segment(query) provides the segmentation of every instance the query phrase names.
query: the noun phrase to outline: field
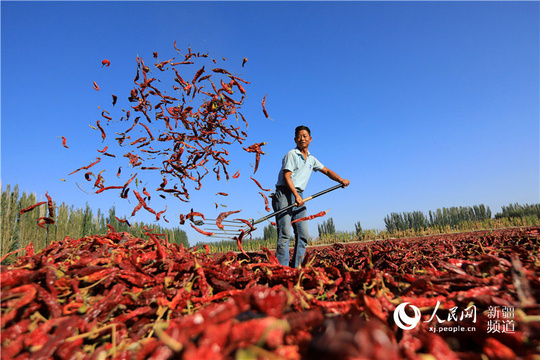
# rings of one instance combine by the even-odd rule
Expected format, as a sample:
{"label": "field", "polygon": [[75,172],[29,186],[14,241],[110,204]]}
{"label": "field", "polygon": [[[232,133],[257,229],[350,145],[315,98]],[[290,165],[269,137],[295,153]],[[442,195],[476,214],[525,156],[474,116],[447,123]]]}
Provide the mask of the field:
{"label": "field", "polygon": [[540,352],[540,285],[539,226],[496,230],[309,248],[302,268],[296,269],[280,266],[270,250],[263,248],[261,252],[210,254],[207,247],[188,248],[167,242],[164,236],[147,231],[143,239],[110,229],[108,234],[58,241],[35,254],[30,244],[13,265],[1,267],[1,328],[2,358],[113,359],[438,359],[537,359]]}

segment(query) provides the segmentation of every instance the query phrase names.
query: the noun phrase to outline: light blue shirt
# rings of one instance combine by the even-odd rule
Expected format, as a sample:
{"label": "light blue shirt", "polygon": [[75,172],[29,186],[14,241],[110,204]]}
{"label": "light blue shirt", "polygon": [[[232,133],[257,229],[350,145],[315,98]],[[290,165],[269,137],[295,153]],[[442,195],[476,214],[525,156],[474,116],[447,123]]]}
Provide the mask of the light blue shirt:
{"label": "light blue shirt", "polygon": [[305,159],[299,149],[296,148],[289,151],[282,160],[282,166],[278,176],[278,180],[276,186],[287,186],[284,176],[284,171],[287,170],[292,172],[291,176],[294,186],[304,192],[312,171],[319,171],[323,169],[324,165],[312,155],[308,152],[307,160]]}

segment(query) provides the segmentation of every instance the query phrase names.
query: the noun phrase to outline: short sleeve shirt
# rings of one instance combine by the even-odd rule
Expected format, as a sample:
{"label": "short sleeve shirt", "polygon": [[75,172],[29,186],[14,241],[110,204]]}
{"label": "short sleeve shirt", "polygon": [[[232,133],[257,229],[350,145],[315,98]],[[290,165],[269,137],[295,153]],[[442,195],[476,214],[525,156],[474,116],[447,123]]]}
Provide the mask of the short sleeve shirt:
{"label": "short sleeve shirt", "polygon": [[289,151],[282,160],[282,166],[278,176],[278,180],[275,186],[287,186],[284,176],[285,170],[292,171],[291,178],[296,188],[304,192],[312,171],[319,171],[323,169],[324,165],[312,155],[308,152],[307,160],[305,159],[299,149],[296,148]]}

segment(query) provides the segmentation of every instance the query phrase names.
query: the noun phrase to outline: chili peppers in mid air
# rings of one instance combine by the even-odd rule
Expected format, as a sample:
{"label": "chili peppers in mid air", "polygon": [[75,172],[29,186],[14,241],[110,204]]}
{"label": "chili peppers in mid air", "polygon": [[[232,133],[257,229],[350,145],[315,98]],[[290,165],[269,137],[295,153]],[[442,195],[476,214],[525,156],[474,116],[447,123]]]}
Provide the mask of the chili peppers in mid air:
{"label": "chili peppers in mid air", "polygon": [[[150,68],[140,56],[136,56],[136,73],[133,80],[134,86],[128,90],[127,98],[131,105],[120,120],[116,119],[112,112],[102,108],[101,115],[107,122],[102,124],[99,120],[91,127],[100,131],[103,142],[110,141],[108,134],[117,133],[116,140],[120,148],[128,148],[119,155],[110,143],[98,151],[109,158],[116,159],[128,158],[128,166],[151,172],[159,172],[161,177],[176,181],[173,187],[147,185],[147,199],[151,198],[151,188],[161,192],[160,197],[172,196],[184,202],[189,202],[188,181],[194,182],[196,191],[202,188],[203,180],[211,169],[219,180],[223,178],[229,179],[229,152],[226,147],[235,144],[242,144],[248,135],[239,124],[229,121],[231,115],[237,119],[240,114],[247,130],[248,122],[239,111],[246,97],[244,85],[250,82],[232,74],[233,72],[221,67],[210,67],[205,64],[195,65],[200,61],[207,61],[208,54],[195,53],[190,47],[184,55],[174,43],[174,49],[178,55],[159,60],[158,52],[153,52],[155,71]],[[97,183],[98,190],[94,193],[100,193],[107,189],[119,189],[119,197],[129,199],[128,186],[117,185],[103,186],[105,179],[103,174]],[[137,199],[138,204],[132,212],[132,217],[143,207],[159,218],[158,214],[138,197],[140,190],[131,192]],[[258,167],[262,152],[259,147],[250,146],[248,151],[256,152],[255,173]],[[171,78],[173,92],[161,86],[166,83],[158,75]],[[112,94],[112,105],[115,106],[121,97]],[[70,175],[93,166],[98,162],[73,171]],[[110,67],[110,60],[104,59],[101,67]],[[192,65],[196,66],[193,74],[187,74]],[[241,174],[238,170],[232,177],[236,179]],[[94,89],[99,91],[99,86],[94,82]],[[105,130],[105,126],[111,126],[111,130]],[[120,127],[119,131],[114,131],[113,127]],[[117,175],[120,179],[120,165]],[[218,192],[221,196],[227,193]],[[245,57],[242,66],[246,63]]]}

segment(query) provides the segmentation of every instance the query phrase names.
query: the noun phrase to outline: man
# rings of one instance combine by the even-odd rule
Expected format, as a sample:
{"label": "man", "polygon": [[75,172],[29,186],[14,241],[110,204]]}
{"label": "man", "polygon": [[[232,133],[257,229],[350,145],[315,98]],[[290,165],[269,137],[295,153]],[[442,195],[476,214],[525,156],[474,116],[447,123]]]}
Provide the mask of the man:
{"label": "man", "polygon": [[[303,193],[312,171],[320,171],[331,179],[340,183],[344,186],[349,186],[349,180],[343,179],[333,171],[327,168],[307,151],[312,139],[310,129],[305,126],[298,126],[295,130],[295,136],[296,148],[289,151],[283,159],[276,186],[276,191],[272,201],[274,212],[295,203],[295,207],[288,211],[276,216],[278,236],[276,256],[281,264],[289,267],[289,245],[291,221],[307,216],[307,211],[303,199]],[[303,221],[292,224],[295,235],[295,243],[293,259],[293,267],[298,267],[301,263],[304,256],[308,239],[308,224]]]}

